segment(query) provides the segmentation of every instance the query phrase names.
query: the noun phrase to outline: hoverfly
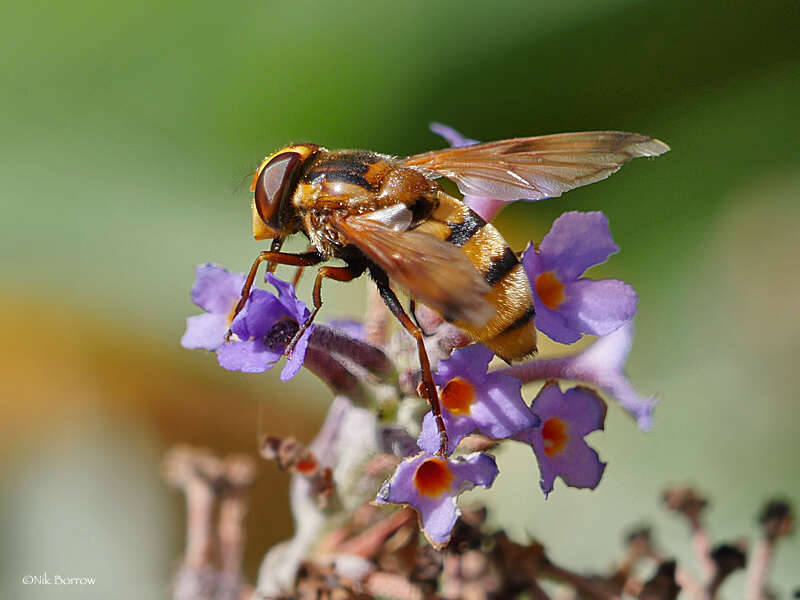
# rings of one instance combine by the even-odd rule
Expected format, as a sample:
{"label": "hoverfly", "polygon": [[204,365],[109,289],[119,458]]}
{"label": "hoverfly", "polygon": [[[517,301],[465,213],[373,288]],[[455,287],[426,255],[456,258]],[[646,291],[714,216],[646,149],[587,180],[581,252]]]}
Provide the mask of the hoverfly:
{"label": "hoverfly", "polygon": [[[665,143],[639,134],[612,131],[572,133],[512,139],[429,152],[401,158],[360,150],[329,150],[312,143],[287,145],[264,159],[253,177],[252,228],[256,240],[273,239],[270,250],[259,253],[249,272],[236,313],[245,305],[260,264],[267,261],[269,271],[279,264],[303,268],[334,258],[343,260],[346,266],[323,266],[318,270],[313,290],[313,311],[286,348],[288,354],[322,307],[321,284],[327,278],[347,283],[368,271],[389,310],[416,340],[422,374],[422,387],[434,413],[441,440],[440,454],[447,449],[447,435],[421,329],[407,314],[391,285],[396,284],[414,301],[422,302],[509,362],[528,356],[537,350],[531,287],[517,256],[497,230],[459,200],[445,193],[436,180],[445,177],[453,181],[461,192],[509,201],[555,197],[573,188],[604,179],[635,157],[660,155],[669,149]],[[279,251],[285,239],[295,233],[304,233],[310,241],[309,251],[297,255]]]}

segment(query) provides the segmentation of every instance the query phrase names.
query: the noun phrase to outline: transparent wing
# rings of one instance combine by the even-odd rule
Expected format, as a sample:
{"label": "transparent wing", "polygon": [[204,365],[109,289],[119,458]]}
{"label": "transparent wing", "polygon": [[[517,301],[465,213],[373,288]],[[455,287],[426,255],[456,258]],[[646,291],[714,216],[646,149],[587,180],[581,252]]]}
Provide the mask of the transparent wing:
{"label": "transparent wing", "polygon": [[604,179],[619,169],[625,163],[636,157],[658,156],[668,151],[669,147],[659,140],[639,134],[623,132],[605,131],[557,134],[537,137],[512,139],[434,151],[405,158],[404,164],[421,168],[449,178],[457,184],[462,193],[489,197],[500,200],[512,201],[525,198],[535,200],[559,196],[568,190]]}
{"label": "transparent wing", "polygon": [[365,215],[361,217],[341,218],[334,220],[334,226],[347,237],[349,241],[386,272],[390,279],[401,287],[414,298],[437,310],[451,320],[462,320],[477,326],[484,325],[494,314],[494,308],[486,297],[492,289],[465,254],[456,247],[429,234],[413,231],[397,231]]}

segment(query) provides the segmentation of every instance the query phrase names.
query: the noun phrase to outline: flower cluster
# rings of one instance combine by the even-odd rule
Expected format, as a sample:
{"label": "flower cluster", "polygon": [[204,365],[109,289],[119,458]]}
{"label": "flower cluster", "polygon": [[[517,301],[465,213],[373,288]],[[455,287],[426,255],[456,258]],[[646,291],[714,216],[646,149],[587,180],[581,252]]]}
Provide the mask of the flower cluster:
{"label": "flower cluster", "polygon": [[[332,522],[318,552],[305,558],[302,569],[288,581],[279,577],[286,558],[299,549],[296,538],[269,551],[255,589],[242,574],[246,516],[256,469],[252,458],[238,454],[219,459],[203,449],[180,446],[168,451],[161,468],[167,482],[184,494],[188,513],[185,554],[173,582],[174,600],[223,599],[357,598],[367,600],[382,598],[468,598],[477,600],[530,598],[533,591],[538,598],[550,598],[540,584],[557,587],[552,597],[578,597],[597,600],[628,597],[702,600],[735,594],[731,575],[741,571],[739,596],[750,599],[776,597],[769,569],[795,528],[793,504],[778,496],[763,503],[758,515],[760,530],[757,538],[715,539],[706,525],[710,502],[695,489],[681,486],[664,489],[662,507],[686,524],[693,552],[676,559],[669,543],[662,545],[650,527],[632,523],[620,534],[623,550],[618,556],[610,547],[603,555],[607,570],[587,572],[564,565],[535,539],[520,543],[487,522],[486,508],[466,509],[457,522],[451,497],[436,498],[437,489],[488,485],[498,473],[492,457],[475,453],[447,462],[426,452],[399,466],[391,482],[382,487],[376,503],[360,505],[349,517]],[[292,438],[267,438],[262,443],[261,456],[294,474],[326,508],[330,497],[330,468],[320,466],[321,458]],[[411,498],[416,506],[430,506],[422,523],[429,542],[437,546],[452,534],[453,543],[434,552],[413,536],[414,509],[405,508],[389,514],[380,508],[384,502],[407,503]],[[406,491],[392,482],[406,478],[417,481],[415,488]],[[739,515],[738,526],[749,529],[753,515]],[[390,458],[380,454],[374,462]]]}
{"label": "flower cluster", "polygon": [[[541,488],[545,495],[553,491],[556,477],[572,488],[596,488],[607,466],[583,438],[604,426],[606,406],[598,391],[618,401],[642,429],[650,428],[656,397],[644,398],[636,392],[623,370],[631,347],[638,297],[630,285],[614,279],[595,280],[584,277],[585,272],[619,250],[611,235],[607,218],[601,212],[568,212],[558,217],[540,243],[530,243],[520,258],[529,281],[535,309],[535,327],[557,343],[571,345],[588,335],[598,337],[589,347],[557,358],[536,357],[509,367],[493,368],[493,351],[478,343],[455,349],[444,342],[449,324],[435,319],[433,331],[426,330],[436,363],[433,378],[440,398],[441,414],[448,436],[447,451],[440,451],[440,439],[433,411],[413,423],[401,422],[402,406],[417,391],[418,367],[406,369],[401,356],[409,340],[404,332],[396,340],[380,339],[387,325],[374,322],[389,313],[371,310],[365,323],[351,320],[309,326],[295,342],[280,376],[284,381],[296,375],[303,364],[328,383],[338,395],[362,406],[395,404],[395,410],[381,410],[385,422],[372,421],[378,450],[397,455],[395,473],[379,487],[375,503],[408,505],[417,512],[421,529],[433,547],[447,545],[459,515],[458,495],[476,486],[490,487],[499,473],[493,456],[485,450],[502,441],[530,445],[539,466]],[[209,263],[198,267],[191,297],[206,313],[188,318],[182,345],[216,352],[219,364],[229,370],[260,374],[276,365],[311,312],[297,297],[293,286],[268,272],[266,280],[276,291],[253,289],[242,310],[233,318],[245,277]],[[488,221],[503,205],[498,200],[466,196],[464,201]],[[434,125],[434,129],[454,145],[475,144],[448,127]],[[523,396],[523,384],[540,383],[527,403]],[[476,449],[476,440],[484,440],[477,452],[465,452]],[[559,381],[574,382],[564,390]]]}
{"label": "flower cluster", "polygon": [[[270,273],[266,274],[266,281],[276,288],[277,295],[261,289],[254,289],[242,311],[234,317],[234,311],[240,298],[245,275],[231,272],[220,266],[207,263],[196,268],[196,279],[192,289],[192,300],[207,313],[187,318],[187,328],[181,342],[184,347],[216,351],[220,365],[230,370],[252,373],[261,373],[271,368],[282,356],[286,347],[310,313],[305,303],[297,299],[293,286]],[[313,325],[301,336],[280,377],[285,381],[295,376],[302,367]],[[236,336],[229,343],[225,343],[228,332]]]}

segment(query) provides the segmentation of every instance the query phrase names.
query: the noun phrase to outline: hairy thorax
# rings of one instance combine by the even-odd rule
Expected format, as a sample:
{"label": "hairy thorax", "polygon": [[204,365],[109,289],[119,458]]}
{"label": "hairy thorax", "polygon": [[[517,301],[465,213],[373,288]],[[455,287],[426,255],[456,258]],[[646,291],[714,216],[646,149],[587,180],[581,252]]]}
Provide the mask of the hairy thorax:
{"label": "hairy thorax", "polygon": [[336,219],[360,215],[401,203],[410,204],[423,195],[439,187],[421,172],[412,168],[400,167],[392,157],[365,151],[323,151],[306,168],[295,190],[292,201],[300,221],[300,228],[305,231],[314,247],[326,257],[341,257],[351,251],[352,241],[347,239],[334,225]]}

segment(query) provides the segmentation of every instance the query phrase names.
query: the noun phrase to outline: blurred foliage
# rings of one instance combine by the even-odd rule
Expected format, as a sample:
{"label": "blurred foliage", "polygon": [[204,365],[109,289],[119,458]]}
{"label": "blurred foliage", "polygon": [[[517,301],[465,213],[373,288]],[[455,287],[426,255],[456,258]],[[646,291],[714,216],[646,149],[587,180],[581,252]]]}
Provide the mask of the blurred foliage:
{"label": "blurred foliage", "polygon": [[[312,432],[328,400],[323,388],[308,376],[278,389],[275,374],[255,378],[220,372],[211,356],[179,350],[184,317],[196,311],[187,300],[195,263],[211,260],[243,271],[260,246],[251,241],[246,177],[263,155],[290,140],[312,140],[330,147],[362,147],[402,155],[443,145],[426,127],[436,119],[484,140],[583,129],[624,129],[655,135],[671,144],[672,152],[656,161],[637,161],[609,180],[536,205],[520,203],[501,212],[497,225],[515,247],[542,236],[557,213],[570,209],[606,211],[622,252],[596,274],[627,279],[642,297],[631,372],[643,392],[663,392],[654,432],[643,436],[617,411],[611,411],[608,432],[595,438],[610,469],[594,495],[558,488],[546,505],[540,498],[532,458],[514,449],[504,453],[497,518],[521,536],[528,530],[551,542],[554,555],[598,567],[606,564],[586,535],[608,537],[636,516],[658,518],[652,499],[665,481],[694,481],[718,497],[715,527],[721,537],[740,526],[727,520],[777,492],[800,498],[796,463],[800,417],[795,368],[800,330],[798,274],[800,207],[800,100],[797,2],[577,0],[573,2],[243,2],[31,3],[10,0],[0,23],[0,203],[0,261],[5,330],[11,341],[3,351],[2,420],[10,428],[0,447],[4,477],[25,473],[34,455],[48,464],[47,440],[70,433],[68,414],[103,414],[106,433],[135,428],[148,485],[159,486],[152,457],[168,444],[179,440],[253,452],[256,434],[296,419],[295,434]],[[282,477],[269,485],[282,497],[274,515],[256,503],[248,558],[251,574],[264,547],[288,531]],[[326,316],[359,312],[363,287],[359,283],[327,288]],[[794,539],[776,563],[777,579],[788,587],[800,554]],[[119,553],[113,557],[148,564],[166,553]],[[3,522],[44,517],[31,508],[21,516],[4,509]],[[106,435],[98,448],[122,448],[114,435]],[[162,540],[178,555],[177,535]],[[82,565],[87,573],[95,569],[88,554]],[[157,498],[178,501],[165,489]]]}

